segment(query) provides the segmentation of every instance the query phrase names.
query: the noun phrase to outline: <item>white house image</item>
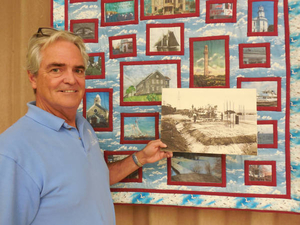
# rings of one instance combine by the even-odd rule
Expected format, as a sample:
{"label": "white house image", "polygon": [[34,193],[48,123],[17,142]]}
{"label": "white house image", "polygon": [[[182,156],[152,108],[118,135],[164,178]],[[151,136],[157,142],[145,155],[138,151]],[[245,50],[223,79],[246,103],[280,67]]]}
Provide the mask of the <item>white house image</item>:
{"label": "white house image", "polygon": [[103,107],[101,105],[101,99],[99,95],[97,95],[94,100],[94,104],[88,109],[86,114],[86,118],[90,124],[94,127],[108,127],[108,123],[109,111]]}
{"label": "white house image", "polygon": [[133,51],[133,42],[132,38],[130,39],[122,39],[120,45],[120,52],[125,53],[132,53]]}
{"label": "white house image", "polygon": [[155,72],[151,73],[140,82],[138,83],[136,87],[136,91],[135,95],[144,95],[153,93],[157,94],[161,94],[162,92],[162,88],[169,88],[170,80],[170,78],[166,76],[165,76],[157,70]]}

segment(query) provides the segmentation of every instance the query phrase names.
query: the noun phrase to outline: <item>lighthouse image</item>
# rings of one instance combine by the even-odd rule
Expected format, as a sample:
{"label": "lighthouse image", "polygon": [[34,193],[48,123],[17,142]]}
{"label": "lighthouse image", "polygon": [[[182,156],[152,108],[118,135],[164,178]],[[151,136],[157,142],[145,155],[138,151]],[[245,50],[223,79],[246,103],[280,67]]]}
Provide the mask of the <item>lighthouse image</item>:
{"label": "lighthouse image", "polygon": [[193,43],[193,57],[194,55],[193,62],[194,62],[193,67],[193,78],[192,82],[194,87],[221,87],[225,86],[226,78],[225,80],[226,70],[226,63],[227,57],[226,59],[225,49],[228,45],[225,44],[225,40],[222,38],[211,40],[205,40],[206,38],[202,41],[201,38]]}

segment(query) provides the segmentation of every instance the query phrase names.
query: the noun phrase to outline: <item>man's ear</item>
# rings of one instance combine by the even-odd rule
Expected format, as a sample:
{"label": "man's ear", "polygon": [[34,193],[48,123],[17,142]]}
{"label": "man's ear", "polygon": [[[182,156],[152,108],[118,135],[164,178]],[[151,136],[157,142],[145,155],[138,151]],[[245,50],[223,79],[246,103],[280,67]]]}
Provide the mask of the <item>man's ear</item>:
{"label": "man's ear", "polygon": [[29,80],[33,89],[36,89],[37,87],[37,83],[36,79],[37,79],[36,75],[33,74],[29,71],[27,71]]}

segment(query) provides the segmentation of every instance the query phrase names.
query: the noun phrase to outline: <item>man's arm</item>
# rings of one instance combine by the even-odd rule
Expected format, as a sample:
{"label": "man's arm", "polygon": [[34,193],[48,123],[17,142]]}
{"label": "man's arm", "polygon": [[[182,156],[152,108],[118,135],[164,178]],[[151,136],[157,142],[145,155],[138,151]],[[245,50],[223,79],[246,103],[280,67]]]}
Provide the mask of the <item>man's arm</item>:
{"label": "man's arm", "polygon": [[[159,140],[150,141],[147,145],[143,150],[137,152],[136,154],[138,161],[142,164],[153,163],[160,160],[164,158],[168,158],[173,156],[173,152],[167,152],[161,151],[161,147],[162,148],[168,147],[165,144],[158,139]],[[125,178],[127,176],[139,168],[134,161],[131,155],[130,156],[120,161],[108,164],[109,171],[110,175],[110,185],[114,184]]]}

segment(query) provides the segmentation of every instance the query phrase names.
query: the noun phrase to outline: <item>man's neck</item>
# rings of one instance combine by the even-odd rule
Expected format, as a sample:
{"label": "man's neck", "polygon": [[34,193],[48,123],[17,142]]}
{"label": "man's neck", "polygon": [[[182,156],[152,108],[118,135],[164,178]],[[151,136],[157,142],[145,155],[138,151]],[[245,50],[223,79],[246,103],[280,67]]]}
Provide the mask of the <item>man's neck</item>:
{"label": "man's neck", "polygon": [[43,104],[42,104],[38,101],[36,101],[36,106],[42,109],[43,110],[48,112],[55,116],[56,116],[64,120],[65,120],[65,122],[71,126],[75,127],[76,129],[76,117],[77,109],[61,109],[57,110],[57,109],[51,107],[47,107],[47,105]]}

